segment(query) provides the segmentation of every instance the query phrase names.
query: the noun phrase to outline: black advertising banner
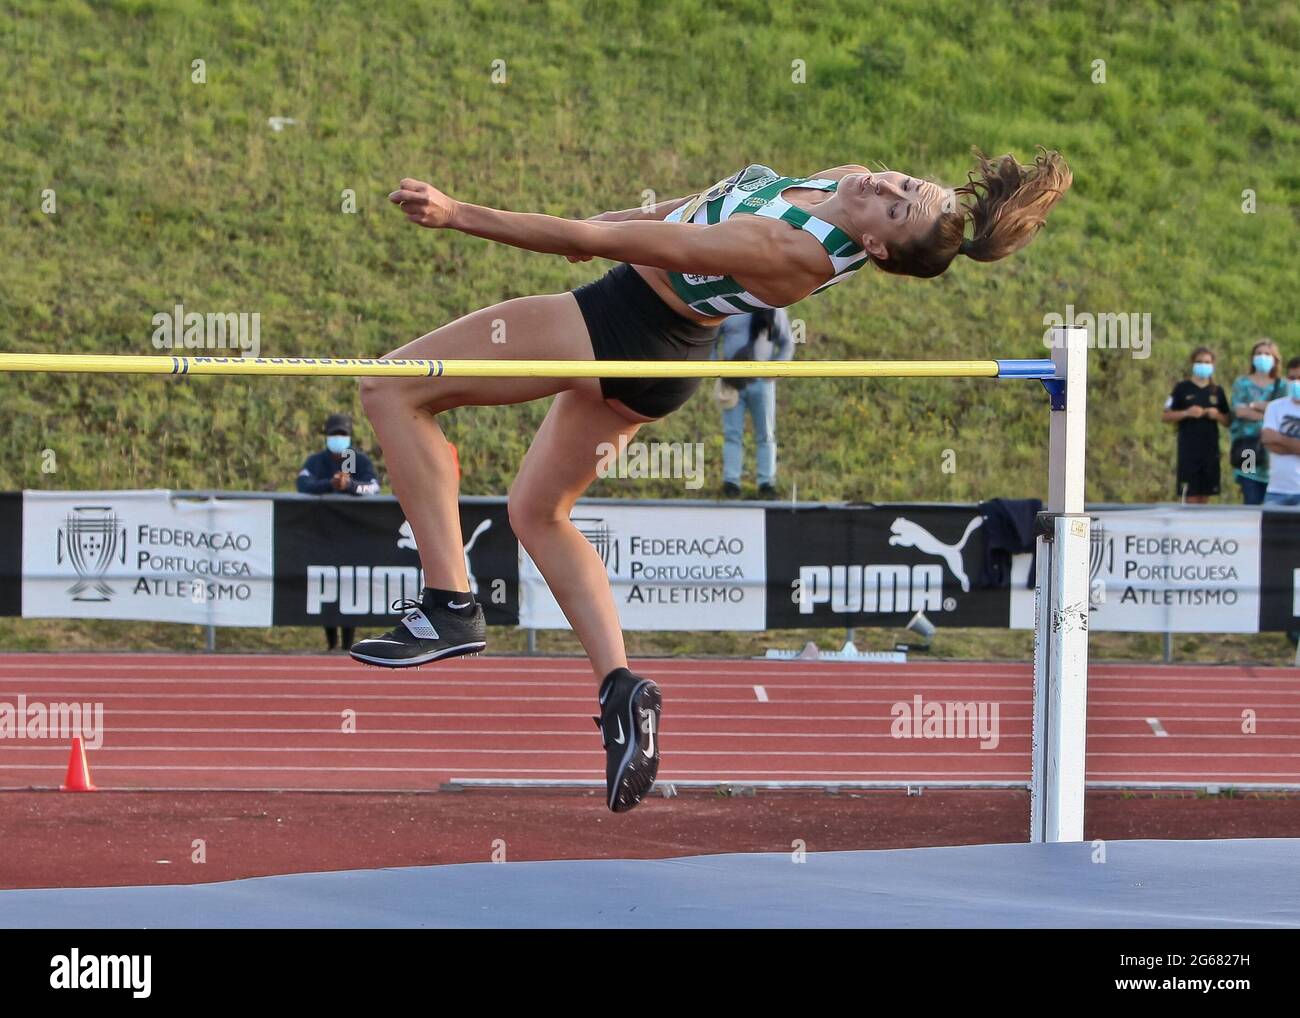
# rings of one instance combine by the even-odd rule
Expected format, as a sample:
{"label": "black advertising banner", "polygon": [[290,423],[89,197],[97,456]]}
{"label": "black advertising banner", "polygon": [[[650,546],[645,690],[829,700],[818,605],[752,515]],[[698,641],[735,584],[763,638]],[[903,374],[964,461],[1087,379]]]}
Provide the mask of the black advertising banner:
{"label": "black advertising banner", "polygon": [[[276,501],[274,519],[275,596],[273,617],[276,625],[307,625],[390,626],[395,617],[390,604],[401,598],[418,599],[423,582],[415,539],[395,498],[324,497]],[[518,624],[518,545],[508,522],[505,500],[493,503],[461,503],[462,542],[472,589],[491,625]]]}
{"label": "black advertising banner", "polygon": [[1262,512],[1261,530],[1259,624],[1259,631],[1283,631],[1300,628],[1300,511],[1266,510]]}
{"label": "black advertising banner", "polygon": [[818,507],[766,510],[767,575],[767,625],[768,629],[861,626],[902,626],[919,609],[937,626],[1007,628],[1010,620],[1010,588],[981,586],[985,551],[982,516],[975,507],[890,505],[885,507]]}
{"label": "black advertising banner", "polygon": [[0,545],[0,616],[18,616],[22,614],[21,607],[22,603],[23,497],[22,492],[0,493],[0,530],[5,536]]}

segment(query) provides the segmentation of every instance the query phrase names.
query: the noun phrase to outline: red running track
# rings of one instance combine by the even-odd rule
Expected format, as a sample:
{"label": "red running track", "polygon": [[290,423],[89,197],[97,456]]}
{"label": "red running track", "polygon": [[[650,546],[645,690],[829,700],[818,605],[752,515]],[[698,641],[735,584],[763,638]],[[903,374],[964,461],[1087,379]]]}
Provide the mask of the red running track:
{"label": "red running track", "polygon": [[[29,703],[86,702],[104,705],[103,745],[89,753],[94,780],[102,788],[428,790],[453,778],[603,781],[603,756],[594,724],[595,686],[584,660],[484,657],[395,672],[363,667],[341,657],[212,655],[0,654],[0,711],[24,694]],[[664,687],[661,781],[901,781],[1028,781],[1032,671],[1027,664],[920,661],[898,665],[790,661],[666,659],[632,664]],[[1300,669],[1110,664],[1091,666],[1087,779],[1094,782],[1300,783]],[[893,705],[928,701],[985,702],[998,707],[998,744],[980,748],[981,738],[902,738],[891,735]],[[0,788],[57,787],[67,763],[66,741],[0,737]],[[1256,732],[1243,733],[1243,712],[1254,711]],[[345,711],[356,711],[356,732],[343,732]]]}

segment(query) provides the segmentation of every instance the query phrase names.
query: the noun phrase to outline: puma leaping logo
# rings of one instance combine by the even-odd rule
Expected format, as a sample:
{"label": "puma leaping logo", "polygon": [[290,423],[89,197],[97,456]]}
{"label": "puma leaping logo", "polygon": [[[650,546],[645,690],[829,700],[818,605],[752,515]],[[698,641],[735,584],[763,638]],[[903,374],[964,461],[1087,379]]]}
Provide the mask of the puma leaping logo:
{"label": "puma leaping logo", "polygon": [[469,540],[464,546],[463,551],[466,571],[471,593],[475,595],[479,593],[478,583],[473,571],[470,554],[480,535],[490,528],[492,524],[491,519],[483,519],[473,532]]}
{"label": "puma leaping logo", "polygon": [[893,522],[888,543],[892,546],[914,547],[924,553],[942,558],[960,585],[963,592],[970,592],[970,581],[965,571],[961,553],[971,535],[983,522],[983,516],[976,516],[969,523],[961,540],[955,545],[949,545],[939,540],[918,524],[900,517]]}
{"label": "puma leaping logo", "polygon": [[[470,592],[476,596],[479,592],[478,584],[474,573],[470,557],[470,553],[481,534],[491,527],[493,521],[489,518],[481,521],[471,535],[468,541],[463,548],[464,558]],[[397,545],[398,549],[408,549],[418,551],[416,540],[409,521],[404,520],[399,529],[399,535]]]}

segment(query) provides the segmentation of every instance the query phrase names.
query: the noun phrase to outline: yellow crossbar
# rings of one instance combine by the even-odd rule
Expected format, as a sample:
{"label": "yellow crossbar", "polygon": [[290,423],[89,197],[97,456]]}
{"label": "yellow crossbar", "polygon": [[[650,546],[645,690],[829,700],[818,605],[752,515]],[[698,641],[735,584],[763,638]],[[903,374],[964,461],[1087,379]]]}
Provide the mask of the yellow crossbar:
{"label": "yellow crossbar", "polygon": [[400,360],[353,358],[294,358],[0,353],[0,372],[25,372],[198,375],[346,376],[357,377],[400,376],[501,378],[566,378],[589,377],[637,378],[716,377],[772,378],[807,377],[998,377],[998,360],[903,361],[635,361],[491,360]]}

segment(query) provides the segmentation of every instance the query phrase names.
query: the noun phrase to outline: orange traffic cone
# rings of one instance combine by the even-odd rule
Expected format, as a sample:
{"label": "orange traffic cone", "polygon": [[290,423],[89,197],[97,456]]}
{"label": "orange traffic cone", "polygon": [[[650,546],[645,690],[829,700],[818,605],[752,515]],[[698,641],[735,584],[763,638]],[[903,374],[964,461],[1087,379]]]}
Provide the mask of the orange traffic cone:
{"label": "orange traffic cone", "polygon": [[70,756],[65,782],[61,787],[61,791],[68,792],[89,792],[98,790],[92,781],[81,737],[73,737]]}

